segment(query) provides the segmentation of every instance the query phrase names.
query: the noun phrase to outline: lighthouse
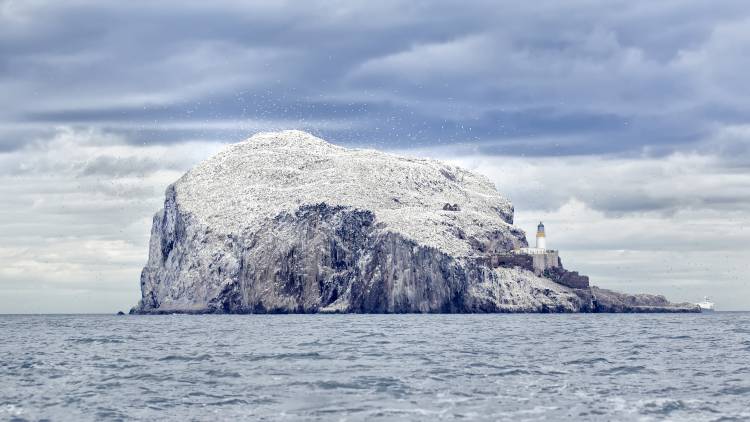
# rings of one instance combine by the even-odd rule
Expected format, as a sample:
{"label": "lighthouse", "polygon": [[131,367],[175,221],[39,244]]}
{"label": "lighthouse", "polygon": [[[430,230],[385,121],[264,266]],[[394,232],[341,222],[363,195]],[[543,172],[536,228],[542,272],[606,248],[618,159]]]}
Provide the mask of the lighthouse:
{"label": "lighthouse", "polygon": [[537,228],[536,239],[536,247],[537,249],[546,250],[546,245],[545,230],[544,226],[542,222],[540,222]]}
{"label": "lighthouse", "polygon": [[561,267],[561,263],[559,259],[558,251],[547,249],[545,227],[541,221],[537,227],[535,247],[527,247],[515,249],[513,252],[514,254],[527,255],[531,258],[531,265],[535,274],[539,276],[545,274],[545,271],[554,268]]}

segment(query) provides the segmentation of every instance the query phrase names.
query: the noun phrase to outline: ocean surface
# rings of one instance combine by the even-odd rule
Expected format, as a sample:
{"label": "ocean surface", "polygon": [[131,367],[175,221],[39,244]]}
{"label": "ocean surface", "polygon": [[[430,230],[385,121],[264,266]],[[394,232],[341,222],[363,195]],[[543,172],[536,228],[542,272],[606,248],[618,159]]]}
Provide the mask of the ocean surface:
{"label": "ocean surface", "polygon": [[750,313],[717,313],[713,314],[649,315],[580,314],[576,315],[187,315],[143,316],[0,316],[0,420],[364,420],[643,420],[750,421]]}

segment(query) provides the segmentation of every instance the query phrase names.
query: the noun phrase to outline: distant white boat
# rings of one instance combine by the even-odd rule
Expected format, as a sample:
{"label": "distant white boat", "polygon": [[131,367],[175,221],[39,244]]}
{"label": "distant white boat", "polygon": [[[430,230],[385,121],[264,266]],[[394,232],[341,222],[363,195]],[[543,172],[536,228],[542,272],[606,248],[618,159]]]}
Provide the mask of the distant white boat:
{"label": "distant white boat", "polygon": [[712,312],[716,309],[714,309],[715,305],[713,301],[712,303],[707,296],[706,296],[702,302],[698,302],[697,304],[701,309],[702,312]]}

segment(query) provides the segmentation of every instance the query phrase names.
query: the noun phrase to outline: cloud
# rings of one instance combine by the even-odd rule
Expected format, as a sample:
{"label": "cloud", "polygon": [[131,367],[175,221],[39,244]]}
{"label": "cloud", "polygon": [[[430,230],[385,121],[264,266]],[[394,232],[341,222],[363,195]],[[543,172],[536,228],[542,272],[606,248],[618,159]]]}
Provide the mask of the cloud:
{"label": "cloud", "polygon": [[[750,10],[746,2],[727,1],[720,7],[708,7],[702,2],[617,2],[604,5],[582,0],[564,3],[545,1],[526,6],[508,3],[384,2],[361,4],[318,2],[291,5],[277,2],[218,2],[208,6],[199,2],[106,4],[87,2],[3,2],[0,21],[0,151],[17,148],[53,125],[94,126],[149,143],[172,143],[182,139],[222,139],[246,136],[248,126],[269,128],[279,121],[312,131],[340,143],[374,145],[388,148],[471,142],[503,145],[503,151],[489,149],[485,152],[545,155],[636,153],[648,147],[668,154],[710,136],[726,124],[739,125],[748,117],[747,84],[735,70],[747,67],[742,53]],[[195,121],[210,127],[217,122],[231,123],[223,132],[196,127]],[[559,137],[553,149],[546,146],[549,136]],[[349,124],[325,125],[331,121],[347,121]],[[12,133],[2,126],[16,126]]]}
{"label": "cloud", "polygon": [[712,29],[710,36],[700,48],[681,50],[677,63],[680,67],[690,71],[695,77],[695,84],[697,88],[702,88],[701,98],[718,104],[722,104],[747,111],[749,105],[748,96],[750,92],[750,82],[739,74],[736,69],[745,68],[750,65],[750,60],[746,53],[747,44],[750,40],[750,17],[745,16],[737,20],[720,23]]}

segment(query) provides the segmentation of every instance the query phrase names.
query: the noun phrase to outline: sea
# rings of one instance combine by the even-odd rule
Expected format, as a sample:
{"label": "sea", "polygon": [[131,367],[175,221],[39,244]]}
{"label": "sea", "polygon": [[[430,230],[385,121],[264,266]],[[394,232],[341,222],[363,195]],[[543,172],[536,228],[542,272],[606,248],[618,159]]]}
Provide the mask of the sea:
{"label": "sea", "polygon": [[712,314],[551,314],[393,315],[177,315],[143,316],[88,315],[0,315],[0,420],[106,421],[113,420],[158,420],[201,421],[248,420],[376,421],[380,420],[647,421],[750,421],[750,313],[717,312]]}

